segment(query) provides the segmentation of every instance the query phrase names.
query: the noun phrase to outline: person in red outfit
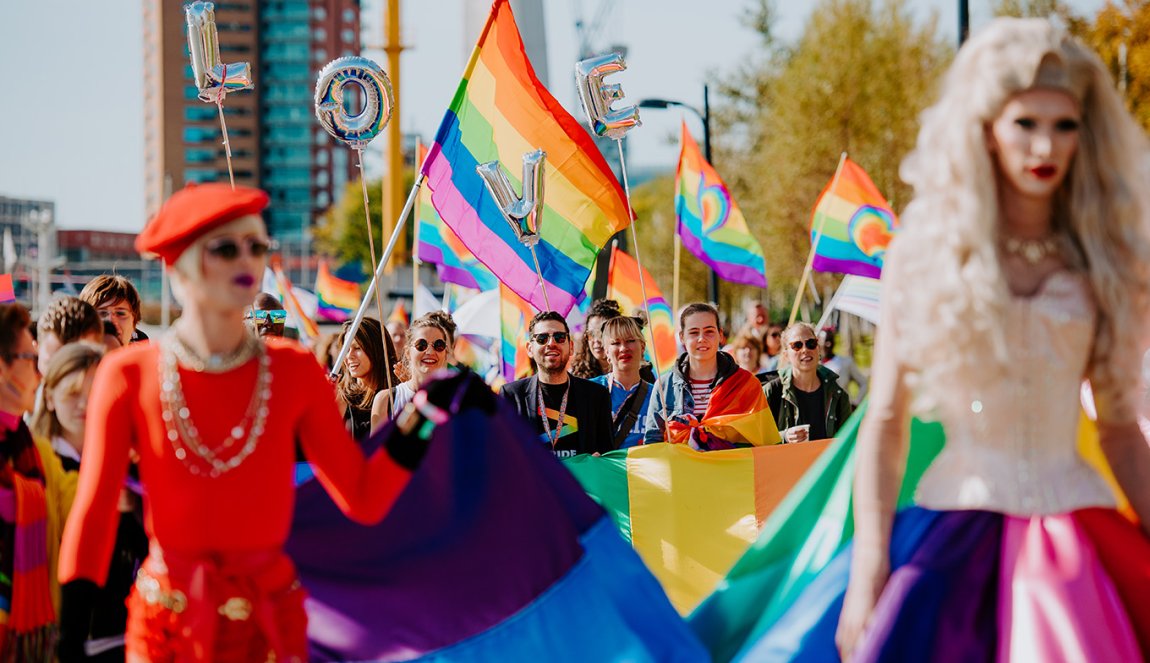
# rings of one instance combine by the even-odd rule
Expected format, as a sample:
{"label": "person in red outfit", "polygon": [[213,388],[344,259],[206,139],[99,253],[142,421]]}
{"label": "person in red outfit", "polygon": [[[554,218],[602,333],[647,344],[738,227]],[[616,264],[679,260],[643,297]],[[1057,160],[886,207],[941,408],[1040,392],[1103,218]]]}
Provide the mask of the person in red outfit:
{"label": "person in red outfit", "polygon": [[97,370],[88,411],[85,451],[75,502],[64,532],[58,573],[62,588],[60,659],[64,662],[82,660],[95,589],[104,582],[116,531],[117,501],[132,450],[137,454],[146,500],[145,524],[151,548],[130,596],[126,648],[128,661],[301,661],[307,658],[305,598],[291,560],[281,551],[290,527],[294,497],[293,468],[296,440],[337,505],[352,519],[367,525],[382,520],[404,488],[423,451],[421,447],[382,448],[366,459],[346,431],[336,404],[333,388],[312,356],[296,344],[271,338],[262,343],[244,325],[244,311],[258,292],[270,244],[260,213],[268,203],[267,194],[255,189],[207,184],[187,187],[173,196],[137,238],[137,250],[165,259],[184,313],[160,341],[131,347],[108,356]]}

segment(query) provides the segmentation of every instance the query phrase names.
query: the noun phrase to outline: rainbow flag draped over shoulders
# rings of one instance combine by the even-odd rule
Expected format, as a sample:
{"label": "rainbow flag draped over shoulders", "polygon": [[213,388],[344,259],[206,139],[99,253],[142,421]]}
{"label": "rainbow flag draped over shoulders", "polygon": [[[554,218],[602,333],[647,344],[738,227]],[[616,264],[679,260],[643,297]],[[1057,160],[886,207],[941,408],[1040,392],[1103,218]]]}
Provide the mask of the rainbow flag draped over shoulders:
{"label": "rainbow flag draped over shoulders", "polygon": [[[442,281],[481,291],[493,290],[498,284],[498,280],[471,252],[451,229],[447,227],[431,202],[429,189],[421,188],[417,195],[416,214],[417,258],[422,262],[436,265],[438,274]],[[417,147],[417,161],[422,165],[428,153],[427,147],[421,144]]]}
{"label": "rainbow flag draped over shoulders", "polygon": [[[655,347],[649,351],[656,361],[658,373],[663,373],[672,369],[677,353],[673,317],[670,307],[649,272],[642,267],[650,308],[651,319],[649,324]],[[614,247],[611,254],[607,298],[617,300],[626,314],[632,314],[643,308],[642,288],[639,280],[640,266],[634,258]],[[645,332],[644,339],[648,338]]]}
{"label": "rainbow flag draped over shoulders", "polygon": [[509,382],[531,374],[530,358],[526,348],[528,325],[534,314],[529,304],[507,286],[500,283],[500,326],[501,336],[500,340],[501,374],[504,381]]}
{"label": "rainbow flag draped over shoulders", "polygon": [[720,276],[729,281],[766,288],[765,261],[762,247],[750,232],[744,217],[712,165],[706,161],[687,129],[684,121],[682,128],[682,145],[675,186],[676,192],[675,207],[678,220],[677,231],[685,247],[700,260],[712,268]]}
{"label": "rainbow flag draped over shoulders", "polygon": [[350,318],[360,304],[360,296],[359,287],[356,283],[340,279],[331,274],[327,261],[321,260],[317,272],[315,290],[318,300],[317,314],[324,319],[332,322],[341,323]]}
{"label": "rainbow flag draped over shoulders", "polygon": [[663,585],[673,605],[682,614],[688,614],[714,590],[758,536],[766,519],[830,443],[829,439],[800,444],[765,446],[706,452],[697,451],[681,444],[650,444],[597,456],[584,455],[563,461],[590,495],[606,509],[623,535]]}
{"label": "rainbow flag draped over shoulders", "polygon": [[422,169],[434,207],[471,252],[515,292],[540,310],[547,308],[529,248],[520,244],[475,169],[480,164],[498,160],[515,186],[521,186],[522,156],[538,148],[546,151],[544,208],[540,228],[541,241],[536,247],[552,308],[565,316],[579,297],[601,247],[630,221],[622,189],[586,131],[539,82],[530,65],[507,0],[496,1]]}
{"label": "rainbow flag draped over shoulders", "polygon": [[889,204],[863,169],[849,158],[844,158],[841,170],[820,195],[812,214],[811,227],[812,242],[816,242],[812,268],[817,271],[832,272],[879,278],[886,249],[898,226],[898,220]]}

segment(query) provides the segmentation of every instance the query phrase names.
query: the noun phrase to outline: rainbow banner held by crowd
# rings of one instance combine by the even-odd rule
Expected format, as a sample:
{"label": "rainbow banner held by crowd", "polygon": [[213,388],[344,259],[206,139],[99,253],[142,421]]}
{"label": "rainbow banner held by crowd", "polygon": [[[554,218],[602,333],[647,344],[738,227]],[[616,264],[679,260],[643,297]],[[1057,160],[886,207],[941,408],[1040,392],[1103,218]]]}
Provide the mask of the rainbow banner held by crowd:
{"label": "rainbow banner held by crowd", "polygon": [[480,164],[498,160],[517,187],[524,154],[540,148],[546,153],[546,203],[540,227],[541,240],[536,247],[552,309],[566,316],[579,297],[600,250],[612,236],[631,222],[624,194],[611,170],[585,130],[540,83],[529,63],[508,0],[496,0],[422,170],[434,207],[467,248],[503,282],[538,309],[548,308],[530,250],[519,242],[475,168]]}
{"label": "rainbow banner held by crowd", "polygon": [[841,171],[820,194],[812,215],[811,226],[812,243],[816,242],[812,266],[815,271],[831,272],[879,278],[886,250],[898,226],[898,220],[889,204],[864,170],[849,158],[844,158]]}
{"label": "rainbow banner held by crowd", "polygon": [[765,259],[762,247],[750,232],[744,217],[727,188],[711,164],[707,162],[683,122],[682,130],[682,145],[675,186],[676,192],[675,207],[678,220],[677,231],[685,247],[700,260],[709,266],[721,277],[732,282],[766,288]]}

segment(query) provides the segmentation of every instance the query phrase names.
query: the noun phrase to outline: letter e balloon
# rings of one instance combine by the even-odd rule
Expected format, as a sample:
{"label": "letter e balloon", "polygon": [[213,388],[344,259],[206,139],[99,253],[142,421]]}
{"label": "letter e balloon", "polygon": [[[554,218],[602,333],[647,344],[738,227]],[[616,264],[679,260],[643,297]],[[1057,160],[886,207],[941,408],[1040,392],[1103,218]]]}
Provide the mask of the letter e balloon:
{"label": "letter e balloon", "polygon": [[611,104],[624,96],[621,85],[603,82],[606,76],[625,70],[627,66],[622,56],[616,52],[579,61],[576,65],[576,80],[582,104],[593,132],[597,135],[619,140],[631,129],[641,125],[638,109],[635,105],[612,110]]}

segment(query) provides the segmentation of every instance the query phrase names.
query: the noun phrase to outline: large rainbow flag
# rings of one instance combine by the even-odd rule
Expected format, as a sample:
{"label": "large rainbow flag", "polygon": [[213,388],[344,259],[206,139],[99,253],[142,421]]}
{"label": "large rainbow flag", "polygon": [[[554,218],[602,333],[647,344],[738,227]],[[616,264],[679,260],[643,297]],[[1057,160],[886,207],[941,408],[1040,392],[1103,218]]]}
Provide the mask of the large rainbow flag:
{"label": "large rainbow flag", "polygon": [[[467,248],[455,233],[447,227],[431,202],[429,189],[421,188],[417,195],[415,207],[416,216],[417,258],[422,262],[436,265],[439,278],[443,281],[482,291],[493,290],[499,281]],[[417,147],[417,162],[423,164],[429,149],[420,143]]]}
{"label": "large rainbow flag", "polygon": [[541,240],[536,247],[552,308],[566,316],[582,291],[598,253],[613,234],[626,227],[630,220],[622,189],[587,132],[540,83],[529,64],[508,0],[496,0],[422,170],[435,208],[468,249],[512,289],[538,309],[547,308],[529,248],[521,245],[476,171],[478,164],[499,160],[515,186],[521,186],[522,156],[536,149],[545,150],[545,207],[540,226]]}
{"label": "large rainbow flag", "polygon": [[683,444],[652,444],[611,452],[598,457],[583,455],[564,461],[589,494],[607,510],[625,539],[629,540],[664,588],[676,609],[687,615],[714,590],[758,536],[766,519],[831,442],[826,440],[800,444],[763,446],[707,452],[696,451]]}
{"label": "large rainbow flag", "polygon": [[530,358],[526,348],[528,324],[535,313],[529,304],[507,286],[500,283],[500,339],[501,373],[505,383],[531,375]]}
{"label": "large rainbow flag", "polygon": [[[677,354],[673,316],[669,305],[649,272],[642,267],[643,277],[647,292],[651,318],[649,324],[654,340],[654,348],[649,351],[655,360],[658,374],[672,370]],[[617,300],[625,313],[630,314],[643,308],[642,288],[639,280],[640,266],[637,260],[613,246],[610,261],[607,298]]]}
{"label": "large rainbow flag", "polygon": [[[429,401],[451,412],[445,424],[420,426],[420,435],[430,437],[426,453],[390,513],[377,525],[366,527],[348,521],[305,466],[296,470],[300,480],[291,535],[285,549],[295,562],[307,594],[307,630],[312,660],[453,662],[462,663],[628,661],[686,663],[707,660],[707,655],[637,554],[620,537],[610,517],[592,501],[567,469],[533,440],[524,419],[473,374],[465,373],[427,386]],[[411,447],[413,442],[390,423],[361,444],[370,449],[383,445],[390,451]]]}
{"label": "large rainbow flag", "polygon": [[678,222],[677,231],[685,247],[700,260],[707,264],[720,276],[729,281],[766,288],[765,261],[762,247],[750,232],[746,221],[727,188],[711,164],[707,162],[683,122],[682,128],[682,146],[676,177],[676,194],[675,205]]}
{"label": "large rainbow flag", "polygon": [[811,227],[812,242],[816,242],[812,268],[817,271],[832,272],[879,278],[886,249],[898,226],[898,220],[889,204],[863,169],[849,158],[844,158],[840,174],[831,181],[820,195],[812,214]]}
{"label": "large rainbow flag", "polygon": [[360,294],[359,287],[356,283],[340,279],[331,274],[327,261],[321,260],[317,271],[315,291],[319,301],[317,312],[320,317],[332,322],[342,323],[351,317],[360,304]]}

